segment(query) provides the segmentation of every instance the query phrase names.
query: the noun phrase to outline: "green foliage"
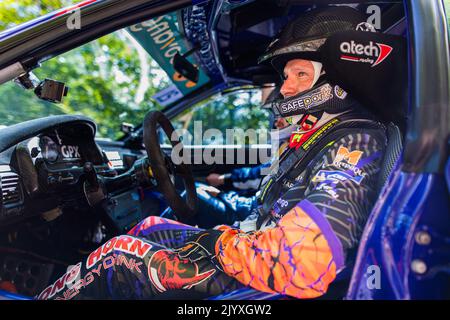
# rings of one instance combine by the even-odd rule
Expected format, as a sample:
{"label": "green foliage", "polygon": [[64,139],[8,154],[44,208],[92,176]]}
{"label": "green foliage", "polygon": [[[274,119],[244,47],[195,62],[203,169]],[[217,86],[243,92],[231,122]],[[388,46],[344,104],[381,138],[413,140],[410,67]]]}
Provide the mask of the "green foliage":
{"label": "green foliage", "polygon": [[[176,129],[184,128],[192,135],[201,134],[194,131],[194,122],[201,121],[203,133],[207,130],[212,128],[221,131],[223,140],[218,141],[214,140],[209,141],[203,138],[203,144],[219,144],[226,143],[231,144],[235,143],[240,144],[252,144],[261,143],[261,136],[243,136],[236,133],[234,141],[226,141],[226,129],[241,129],[245,131],[249,129],[259,130],[258,129],[269,130],[269,115],[267,110],[260,108],[261,104],[261,94],[260,90],[252,90],[250,91],[239,91],[224,95],[219,94],[199,103],[191,109],[187,110],[174,121],[174,125]],[[191,144],[197,144],[201,141],[198,137],[198,140],[190,141]],[[185,141],[185,145],[190,142]]]}
{"label": "green foliage", "polygon": [[[92,118],[99,126],[99,135],[112,138],[116,138],[121,133],[117,131],[121,122],[140,123],[148,111],[159,107],[151,101],[150,97],[162,88],[149,87],[142,101],[138,103],[135,99],[140,80],[141,70],[140,62],[136,51],[125,37],[123,30],[99,39],[46,62],[36,73],[40,78],[52,77],[62,81],[66,81],[70,88],[68,97],[64,100],[62,108],[63,112],[69,114],[82,114]],[[147,63],[150,63],[150,56]]]}
{"label": "green foliage", "polygon": [[447,21],[450,29],[450,0],[444,0],[444,4],[446,12],[447,17]]}
{"label": "green foliage", "polygon": [[2,0],[0,3],[0,31],[7,29],[14,26],[28,21],[56,10],[79,2],[80,1],[66,0],[43,0],[39,1],[31,0]]}
{"label": "green foliage", "polygon": [[[136,100],[137,91],[141,80],[141,64],[144,63],[150,66],[149,73],[142,76],[148,80],[153,76],[157,68],[151,58],[147,55],[143,62],[139,57],[137,49],[127,36],[125,31],[121,30],[103,37],[43,63],[42,67],[33,71],[39,79],[50,78],[65,82],[69,89],[69,93],[62,104],[54,104],[39,100],[33,92],[24,90],[12,83],[0,86],[0,125],[9,125],[43,116],[58,114],[82,114],[92,118],[98,125],[99,136],[117,138],[121,134],[119,130],[121,122],[140,123],[148,110],[160,108],[157,104],[151,101],[151,96],[169,84],[167,79],[159,82],[157,86],[149,86],[142,99]],[[33,1],[5,1],[0,4],[0,28],[10,27],[72,3],[72,1],[56,0],[44,0],[37,4]]]}

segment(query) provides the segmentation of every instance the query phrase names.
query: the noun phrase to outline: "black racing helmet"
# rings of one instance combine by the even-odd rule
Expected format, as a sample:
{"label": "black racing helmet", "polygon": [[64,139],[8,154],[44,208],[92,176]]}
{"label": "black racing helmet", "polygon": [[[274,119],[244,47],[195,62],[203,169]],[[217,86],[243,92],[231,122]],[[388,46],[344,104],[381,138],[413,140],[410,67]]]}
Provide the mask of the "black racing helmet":
{"label": "black racing helmet", "polygon": [[290,60],[295,59],[303,59],[321,62],[320,52],[319,49],[324,44],[328,37],[337,32],[348,30],[356,30],[358,25],[364,24],[367,19],[363,13],[353,8],[349,7],[340,6],[338,7],[331,7],[312,10],[302,14],[287,24],[280,33],[279,37],[270,44],[265,53],[258,60],[259,63],[270,61],[275,69],[282,75],[285,64]]}

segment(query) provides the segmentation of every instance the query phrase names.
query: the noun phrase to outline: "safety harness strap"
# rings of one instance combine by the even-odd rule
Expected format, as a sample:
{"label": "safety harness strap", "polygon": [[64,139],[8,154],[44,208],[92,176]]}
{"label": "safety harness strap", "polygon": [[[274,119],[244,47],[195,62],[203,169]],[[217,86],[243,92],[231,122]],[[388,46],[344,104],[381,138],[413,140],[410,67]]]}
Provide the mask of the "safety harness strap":
{"label": "safety harness strap", "polygon": [[355,120],[355,114],[345,114],[341,117],[335,118],[329,121],[312,134],[302,145],[297,148],[291,148],[286,150],[280,157],[278,171],[267,180],[261,190],[261,192],[257,198],[258,204],[258,209],[260,216],[266,216],[271,210],[276,200],[281,196],[284,191],[284,186],[294,183],[296,178],[305,170],[308,163],[324,148],[332,142],[349,133],[349,130],[356,129],[360,129],[385,128],[383,124],[374,120],[361,118]]}

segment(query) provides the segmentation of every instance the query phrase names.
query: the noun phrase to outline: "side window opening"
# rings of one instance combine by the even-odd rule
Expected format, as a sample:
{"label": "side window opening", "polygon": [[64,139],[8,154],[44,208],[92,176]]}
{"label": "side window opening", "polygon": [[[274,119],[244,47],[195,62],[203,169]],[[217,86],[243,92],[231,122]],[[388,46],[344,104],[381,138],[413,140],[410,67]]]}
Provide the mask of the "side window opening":
{"label": "side window opening", "polygon": [[[237,144],[250,145],[259,143],[258,134],[255,136],[251,134],[240,134],[241,132],[248,133],[250,129],[261,133],[264,130],[269,130],[269,112],[265,109],[261,108],[262,102],[262,94],[260,89],[254,89],[250,90],[241,90],[225,94],[217,94],[195,105],[176,117],[171,121],[178,133],[184,132],[183,137],[183,143],[186,145],[218,145]],[[231,144],[227,136],[227,130],[231,129],[235,130],[234,140]],[[169,140],[165,137],[164,144],[170,144]]]}

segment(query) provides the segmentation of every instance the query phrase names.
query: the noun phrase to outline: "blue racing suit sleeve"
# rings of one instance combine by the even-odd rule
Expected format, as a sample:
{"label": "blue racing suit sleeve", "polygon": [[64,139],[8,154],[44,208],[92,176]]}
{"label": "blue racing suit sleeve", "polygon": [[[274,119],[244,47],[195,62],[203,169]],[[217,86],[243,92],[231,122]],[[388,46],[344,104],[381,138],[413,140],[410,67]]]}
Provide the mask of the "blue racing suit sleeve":
{"label": "blue racing suit sleeve", "polygon": [[225,174],[225,185],[231,187],[231,186],[237,189],[244,190],[257,190],[261,181],[262,177],[261,171],[262,169],[270,166],[270,161],[261,165],[254,167],[247,167],[235,169],[229,174]]}
{"label": "blue racing suit sleeve", "polygon": [[243,182],[248,180],[260,178],[261,176],[261,168],[265,166],[267,166],[267,164],[262,164],[262,165],[250,168],[248,167],[233,170],[230,179],[234,182]]}

